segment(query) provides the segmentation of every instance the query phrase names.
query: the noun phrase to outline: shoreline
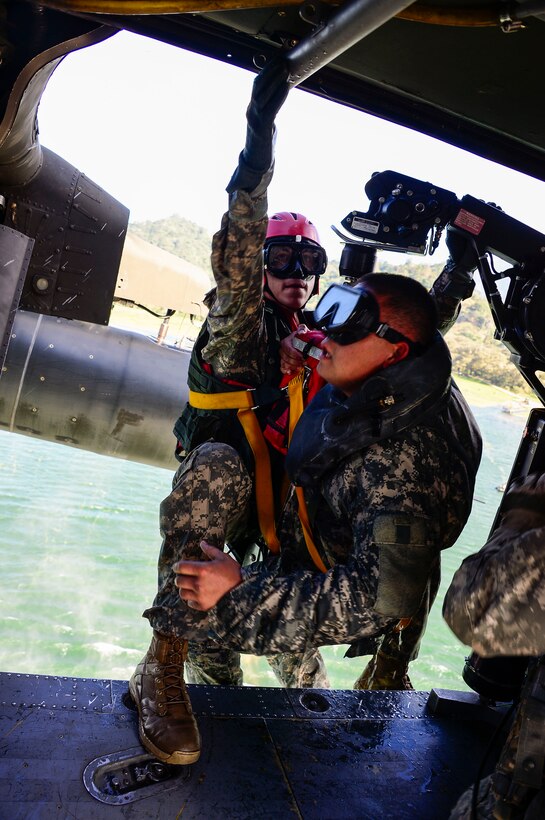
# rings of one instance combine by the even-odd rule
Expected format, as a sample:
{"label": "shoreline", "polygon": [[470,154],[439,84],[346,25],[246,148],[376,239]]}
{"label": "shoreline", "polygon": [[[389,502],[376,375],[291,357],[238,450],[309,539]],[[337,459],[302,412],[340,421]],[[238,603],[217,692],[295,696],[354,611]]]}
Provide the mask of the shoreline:
{"label": "shoreline", "polygon": [[455,375],[455,380],[469,404],[482,407],[485,406],[492,406],[505,405],[509,402],[512,402],[519,406],[510,412],[519,413],[528,412],[535,407],[540,407],[539,399],[536,395],[528,396],[525,394],[513,392],[507,389],[492,385],[459,375]]}

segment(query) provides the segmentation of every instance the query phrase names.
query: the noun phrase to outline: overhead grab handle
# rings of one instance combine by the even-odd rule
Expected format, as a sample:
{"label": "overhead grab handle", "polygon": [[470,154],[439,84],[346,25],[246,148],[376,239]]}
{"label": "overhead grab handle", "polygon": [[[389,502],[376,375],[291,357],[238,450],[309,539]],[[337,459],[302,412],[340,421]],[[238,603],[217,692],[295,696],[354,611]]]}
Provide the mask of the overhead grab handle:
{"label": "overhead grab handle", "polygon": [[290,71],[289,84],[295,87],[332,61],[341,54],[412,4],[409,0],[349,0],[332,15],[326,25],[302,40],[285,55]]}

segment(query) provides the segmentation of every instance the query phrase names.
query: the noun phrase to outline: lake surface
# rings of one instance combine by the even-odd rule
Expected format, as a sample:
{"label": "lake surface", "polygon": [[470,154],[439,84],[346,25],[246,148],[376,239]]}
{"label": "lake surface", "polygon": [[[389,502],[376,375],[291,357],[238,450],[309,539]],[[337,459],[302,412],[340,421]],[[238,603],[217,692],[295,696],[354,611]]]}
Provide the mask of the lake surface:
{"label": "lake surface", "polygon": [[[0,579],[0,601],[2,620],[0,667],[4,671],[88,677],[127,679],[149,644],[151,629],[141,613],[154,597],[158,548],[158,505],[170,488],[171,472],[115,459],[15,434],[0,432],[0,464],[3,479],[0,491],[0,552],[3,570]],[[472,385],[464,386],[464,393],[472,405],[484,437],[484,450],[471,518],[456,546],[443,553],[443,580],[417,660],[411,664],[411,678],[415,688],[428,690],[432,687],[467,689],[460,675],[468,652],[448,629],[441,616],[441,604],[448,582],[464,557],[479,548],[486,539],[502,494],[497,489],[507,481],[527,414],[508,415],[499,404],[487,404],[481,387],[475,394],[476,404],[472,400]],[[367,660],[343,658],[343,647],[326,647],[324,653],[333,687],[350,689]],[[244,657],[245,683],[257,685],[277,685],[264,659]]]}

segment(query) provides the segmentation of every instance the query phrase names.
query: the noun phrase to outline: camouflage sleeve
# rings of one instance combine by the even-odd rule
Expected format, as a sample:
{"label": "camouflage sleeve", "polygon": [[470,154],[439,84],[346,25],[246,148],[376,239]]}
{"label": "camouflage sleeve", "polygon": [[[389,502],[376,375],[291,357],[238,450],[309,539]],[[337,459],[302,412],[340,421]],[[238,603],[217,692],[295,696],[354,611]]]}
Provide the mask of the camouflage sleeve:
{"label": "camouflage sleeve", "polygon": [[255,195],[242,191],[235,191],[230,195],[228,212],[223,216],[221,228],[213,237],[211,258],[216,287],[215,297],[208,314],[207,321],[210,338],[203,351],[203,358],[211,364],[216,375],[250,383],[262,380],[266,354],[266,343],[263,313],[263,275],[262,250],[266,234],[267,221],[267,198],[265,192]]}
{"label": "camouflage sleeve", "polygon": [[479,552],[466,558],[455,574],[444,600],[443,615],[449,626],[459,639],[483,657],[498,655],[539,655],[545,653],[545,526],[542,521],[542,526],[524,531],[503,525]]}
{"label": "camouflage sleeve", "polygon": [[445,619],[458,638],[483,656],[506,655],[536,655],[545,652],[545,495],[545,474],[534,473],[513,481],[502,501],[500,525],[479,552],[466,558],[455,575],[445,597],[443,612]]}
{"label": "camouflage sleeve", "polygon": [[244,582],[222,598],[215,608],[209,611],[209,623],[214,637],[229,646],[258,655],[304,650],[308,647],[352,642],[363,633],[370,634],[380,633],[392,622],[391,618],[382,617],[372,609],[375,597],[374,579],[362,572],[354,560],[344,565],[338,565],[325,573],[300,570],[285,576],[278,574],[276,562]]}
{"label": "camouflage sleeve", "polygon": [[[343,465],[339,494],[343,496],[336,511],[338,520],[351,522],[351,553],[325,573],[301,569],[286,573],[282,568],[281,557],[254,574],[246,576],[242,583],[219,601],[209,613],[209,623],[217,638],[228,645],[258,655],[303,650],[311,646],[351,643],[362,637],[381,634],[401,618],[411,616],[418,608],[429,579],[430,567],[437,557],[434,522],[409,501],[407,489],[407,474],[421,482],[423,477],[408,453],[406,468],[392,468],[392,461],[383,455],[382,465],[389,463],[388,480],[378,482],[372,470],[367,470],[363,458],[355,465]],[[385,494],[378,515],[376,501],[382,490]]]}

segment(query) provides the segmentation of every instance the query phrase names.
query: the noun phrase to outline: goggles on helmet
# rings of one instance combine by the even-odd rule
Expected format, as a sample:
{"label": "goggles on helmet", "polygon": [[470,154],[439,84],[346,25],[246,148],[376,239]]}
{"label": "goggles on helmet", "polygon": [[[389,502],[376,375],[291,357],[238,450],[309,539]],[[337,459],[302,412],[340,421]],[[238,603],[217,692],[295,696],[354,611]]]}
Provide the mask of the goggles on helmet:
{"label": "goggles on helmet", "polygon": [[379,306],[376,299],[372,293],[361,286],[354,287],[338,284],[332,284],[320,299],[314,311],[314,319],[316,326],[326,333],[329,338],[340,345],[348,345],[363,339],[372,333],[394,344],[401,342],[406,342],[412,352],[416,352],[420,346],[379,319]]}
{"label": "goggles on helmet", "polygon": [[305,278],[322,275],[325,271],[327,264],[327,256],[325,250],[321,246],[306,242],[291,242],[281,239],[276,241],[268,241],[264,248],[264,265],[268,272],[279,279],[298,278],[302,273]]}

